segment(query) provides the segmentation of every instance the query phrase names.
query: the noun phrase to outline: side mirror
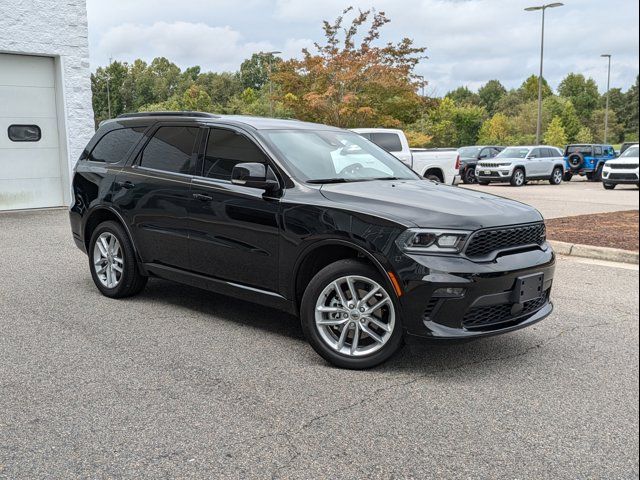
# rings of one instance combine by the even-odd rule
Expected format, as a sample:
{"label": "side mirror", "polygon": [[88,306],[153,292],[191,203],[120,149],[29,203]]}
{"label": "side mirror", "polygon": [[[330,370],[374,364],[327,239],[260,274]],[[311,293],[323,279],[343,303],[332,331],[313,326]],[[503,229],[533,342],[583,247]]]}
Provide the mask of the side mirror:
{"label": "side mirror", "polygon": [[240,185],[252,188],[264,189],[267,192],[272,192],[278,190],[279,186],[279,182],[272,178],[268,178],[268,168],[265,164],[259,163],[239,163],[232,168],[231,182],[236,185]]}

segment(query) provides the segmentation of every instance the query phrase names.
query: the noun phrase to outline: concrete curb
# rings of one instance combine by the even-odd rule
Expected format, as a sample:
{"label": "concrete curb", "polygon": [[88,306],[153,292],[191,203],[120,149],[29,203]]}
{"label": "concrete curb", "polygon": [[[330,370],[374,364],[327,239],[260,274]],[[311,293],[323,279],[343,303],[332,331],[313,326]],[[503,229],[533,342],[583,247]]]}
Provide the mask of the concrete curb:
{"label": "concrete curb", "polygon": [[557,254],[561,255],[574,256],[608,261],[635,264],[639,264],[639,252],[605,247],[593,246],[549,240],[549,243]]}

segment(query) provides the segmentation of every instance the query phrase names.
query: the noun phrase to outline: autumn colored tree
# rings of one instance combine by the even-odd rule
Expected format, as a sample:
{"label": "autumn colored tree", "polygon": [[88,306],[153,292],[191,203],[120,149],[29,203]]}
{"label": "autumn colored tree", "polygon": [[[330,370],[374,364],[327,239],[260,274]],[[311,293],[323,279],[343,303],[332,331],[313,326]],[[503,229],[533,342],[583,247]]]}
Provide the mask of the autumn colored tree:
{"label": "autumn colored tree", "polygon": [[[315,54],[305,48],[302,60],[292,59],[281,63],[277,72],[271,75],[279,96],[293,112],[296,118],[344,127],[383,126],[397,126],[414,121],[420,114],[424,104],[417,91],[423,84],[414,73],[414,69],[424,54],[426,48],[414,47],[412,39],[406,38],[395,44],[390,42],[380,46],[376,42],[380,37],[380,29],[390,21],[384,13],[367,10],[356,13],[349,24],[345,26],[345,16],[354,10],[350,7],[332,23],[325,21],[323,27],[326,40],[323,44],[316,44]],[[359,32],[368,23],[368,30],[361,38]]]}

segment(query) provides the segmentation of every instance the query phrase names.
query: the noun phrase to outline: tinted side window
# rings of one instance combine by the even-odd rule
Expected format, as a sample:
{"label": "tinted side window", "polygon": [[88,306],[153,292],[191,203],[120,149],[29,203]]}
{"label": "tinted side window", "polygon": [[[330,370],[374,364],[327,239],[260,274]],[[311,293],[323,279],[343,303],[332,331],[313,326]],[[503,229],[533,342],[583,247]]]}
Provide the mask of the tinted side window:
{"label": "tinted side window", "polygon": [[117,163],[124,159],[131,148],[135,146],[142,137],[146,127],[137,127],[133,128],[124,128],[109,131],[102,137],[94,147],[88,159],[92,161],[111,163]]}
{"label": "tinted side window", "polygon": [[266,157],[253,141],[242,135],[230,130],[219,129],[211,128],[209,134],[204,162],[203,177],[230,180],[233,167],[237,164],[246,162],[267,163]]}
{"label": "tinted side window", "polygon": [[141,166],[169,172],[187,174],[191,173],[191,160],[195,142],[199,130],[197,127],[167,126],[158,129],[153,137],[146,146],[141,157]]}
{"label": "tinted side window", "polygon": [[541,149],[537,148],[536,149],[532,149],[529,155],[529,158],[541,158]]}
{"label": "tinted side window", "polygon": [[544,148],[543,151],[543,157],[550,158],[555,156],[554,151],[553,149],[549,148]]}
{"label": "tinted side window", "polygon": [[595,146],[594,149],[594,155],[597,156],[601,156],[603,153],[602,147],[600,146]]}
{"label": "tinted side window", "polygon": [[371,141],[380,147],[388,152],[402,152],[402,147],[399,135],[394,133],[371,133]]}

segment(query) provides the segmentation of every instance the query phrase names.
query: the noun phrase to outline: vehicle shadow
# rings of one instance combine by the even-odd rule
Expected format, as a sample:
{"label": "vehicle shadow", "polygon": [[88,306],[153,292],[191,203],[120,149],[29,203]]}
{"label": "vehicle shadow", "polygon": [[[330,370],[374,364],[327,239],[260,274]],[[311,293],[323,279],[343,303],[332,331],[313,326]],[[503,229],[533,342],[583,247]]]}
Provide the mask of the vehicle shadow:
{"label": "vehicle shadow", "polygon": [[[436,343],[410,342],[389,360],[370,371],[381,374],[397,372],[409,374],[423,374],[427,376],[447,377],[457,375],[461,372],[468,374],[477,374],[481,371],[488,371],[489,367],[500,370],[502,366],[511,365],[510,359],[523,355],[540,347],[540,336],[514,333],[493,337],[487,339],[461,343]],[[207,316],[214,322],[223,321],[262,330],[269,334],[281,336],[290,341],[306,343],[298,317],[271,308],[203,290],[158,279],[152,279],[141,296],[137,297],[140,301],[169,304]],[[304,360],[310,362],[310,366],[317,367],[335,368],[326,362],[309,347],[309,354]]]}

